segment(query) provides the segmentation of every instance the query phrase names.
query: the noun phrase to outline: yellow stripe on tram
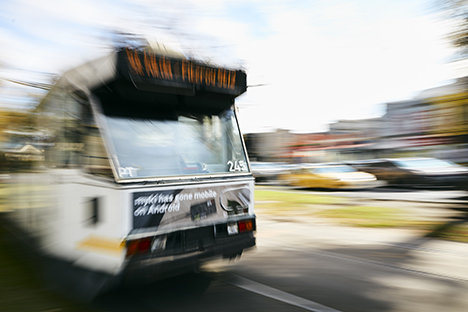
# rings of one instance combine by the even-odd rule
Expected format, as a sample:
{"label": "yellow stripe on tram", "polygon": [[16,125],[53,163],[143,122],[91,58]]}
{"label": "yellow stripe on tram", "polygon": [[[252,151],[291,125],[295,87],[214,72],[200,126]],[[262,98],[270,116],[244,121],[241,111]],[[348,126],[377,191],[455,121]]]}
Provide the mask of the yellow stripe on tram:
{"label": "yellow stripe on tram", "polygon": [[97,252],[116,254],[120,254],[125,246],[125,242],[115,239],[101,237],[95,236],[89,236],[89,237],[77,243],[77,249],[87,250],[91,250]]}

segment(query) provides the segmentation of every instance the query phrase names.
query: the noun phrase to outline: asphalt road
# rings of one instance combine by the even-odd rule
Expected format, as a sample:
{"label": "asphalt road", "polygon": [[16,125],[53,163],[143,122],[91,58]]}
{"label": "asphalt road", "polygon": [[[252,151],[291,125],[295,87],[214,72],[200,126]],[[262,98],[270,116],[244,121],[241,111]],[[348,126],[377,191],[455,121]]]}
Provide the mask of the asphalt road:
{"label": "asphalt road", "polygon": [[325,223],[312,219],[290,220],[279,220],[259,215],[257,248],[246,252],[239,261],[232,262],[222,261],[205,265],[198,273],[135,289],[114,291],[98,298],[91,306],[101,311],[316,311],[322,312],[343,311],[349,312],[384,311],[468,311],[468,268],[468,250],[465,244],[442,241],[421,237],[414,231],[347,228]]}
{"label": "asphalt road", "polygon": [[[115,290],[99,297],[90,303],[78,303],[62,297],[53,291],[41,289],[35,284],[26,289],[16,286],[17,300],[10,299],[7,311],[156,311],[276,311],[365,312],[370,311],[468,311],[468,249],[465,244],[431,239],[411,230],[366,229],[341,226],[311,217],[291,218],[274,217],[258,211],[257,247],[244,253],[239,261],[220,261],[204,265],[199,272],[136,288]],[[419,192],[393,191],[409,199],[399,198],[398,205],[441,212],[434,217],[451,212],[432,201],[421,202],[409,200]],[[386,197],[392,190],[345,193],[359,201],[365,198],[386,203],[389,199],[378,199],[379,195]],[[436,196],[441,201],[454,200],[461,201],[466,194],[440,193]],[[9,269],[5,266],[14,262],[14,257],[20,255],[14,248],[10,248],[12,261],[0,263],[0,275]],[[47,291],[48,296],[35,306],[34,302]],[[1,240],[2,248],[10,242]],[[21,297],[31,300],[25,308],[25,300]]]}
{"label": "asphalt road", "polygon": [[[346,228],[307,220],[291,223],[263,219],[259,226],[262,231],[259,235],[257,252],[242,259],[236,267],[229,269],[229,273],[245,277],[269,286],[339,311],[468,311],[468,300],[464,294],[468,292],[468,251],[464,244],[436,241],[419,236],[414,232],[393,229],[391,233],[380,230],[368,229]],[[444,261],[448,263],[438,263]]]}

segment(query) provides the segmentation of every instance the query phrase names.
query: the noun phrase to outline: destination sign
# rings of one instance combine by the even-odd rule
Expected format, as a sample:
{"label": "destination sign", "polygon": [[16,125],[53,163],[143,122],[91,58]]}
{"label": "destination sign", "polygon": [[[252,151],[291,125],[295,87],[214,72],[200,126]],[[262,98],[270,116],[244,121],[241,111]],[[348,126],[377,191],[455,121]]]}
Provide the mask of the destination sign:
{"label": "destination sign", "polygon": [[231,70],[223,68],[212,67],[193,62],[188,60],[174,59],[163,56],[156,55],[146,51],[139,51],[130,49],[126,49],[120,53],[120,62],[123,75],[129,75],[150,81],[154,83],[163,82],[174,83],[178,85],[183,85],[190,84],[195,85],[200,89],[205,89],[206,91],[228,93],[238,95],[246,91],[246,75],[243,71],[237,70]]}

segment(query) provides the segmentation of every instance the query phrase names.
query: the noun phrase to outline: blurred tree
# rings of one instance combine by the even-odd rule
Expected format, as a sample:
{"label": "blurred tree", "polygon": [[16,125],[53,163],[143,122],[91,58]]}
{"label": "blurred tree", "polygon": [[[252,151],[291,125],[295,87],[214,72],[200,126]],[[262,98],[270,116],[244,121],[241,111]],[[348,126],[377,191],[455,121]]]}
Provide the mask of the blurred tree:
{"label": "blurred tree", "polygon": [[29,112],[25,111],[0,110],[0,142],[4,141],[7,135],[5,132],[7,130],[15,130],[23,126],[27,123]]}
{"label": "blurred tree", "polygon": [[468,57],[468,0],[442,0],[440,1],[443,12],[446,12],[453,23],[454,29],[449,35],[449,39],[456,48],[458,48],[458,55],[456,55],[456,60],[467,59]]}
{"label": "blurred tree", "polygon": [[27,99],[30,104],[29,109],[19,108],[8,108],[9,105],[2,105],[5,103],[0,103],[0,142],[4,141],[7,135],[4,131],[9,130],[16,130],[30,126],[31,113],[34,109],[42,100],[47,93],[47,91],[57,82],[57,76],[48,74],[45,83],[27,81],[5,78],[0,78],[0,89],[7,87],[8,83],[13,83],[14,85],[21,86],[21,88],[15,96],[21,99]]}

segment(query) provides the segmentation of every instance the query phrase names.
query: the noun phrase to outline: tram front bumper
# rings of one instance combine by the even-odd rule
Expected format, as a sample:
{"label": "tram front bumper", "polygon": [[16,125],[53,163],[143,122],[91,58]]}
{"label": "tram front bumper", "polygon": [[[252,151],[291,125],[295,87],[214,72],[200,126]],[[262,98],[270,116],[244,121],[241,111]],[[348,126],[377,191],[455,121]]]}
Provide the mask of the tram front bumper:
{"label": "tram front bumper", "polygon": [[[220,258],[234,258],[240,256],[244,249],[254,247],[256,243],[254,234],[255,226],[254,218],[252,230],[244,233],[238,233],[234,235],[220,235],[213,237],[208,228],[191,231],[182,234],[182,239],[177,239],[167,243],[167,248],[161,251],[150,252],[143,254],[137,254],[129,257],[122,275],[125,284],[138,284],[162,279],[197,270],[200,264],[203,262]],[[179,232],[170,234],[175,237],[180,234]],[[154,243],[155,238],[151,239]]]}

